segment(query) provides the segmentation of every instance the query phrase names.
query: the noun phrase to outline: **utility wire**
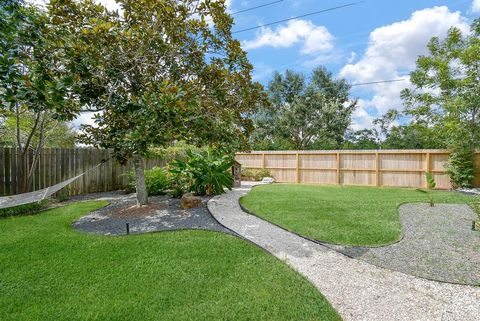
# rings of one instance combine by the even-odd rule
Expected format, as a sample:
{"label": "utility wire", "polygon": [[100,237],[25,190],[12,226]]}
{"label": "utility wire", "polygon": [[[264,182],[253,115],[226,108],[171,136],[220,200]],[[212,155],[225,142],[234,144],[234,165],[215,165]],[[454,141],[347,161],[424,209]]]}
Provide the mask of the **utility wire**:
{"label": "utility wire", "polygon": [[281,23],[297,19],[322,13],[336,10],[356,5],[365,2],[363,1],[357,1],[359,2],[354,2],[338,6],[325,9],[309,13],[286,19],[276,21],[272,22],[262,25],[254,27],[244,29],[232,32],[232,34],[234,34],[257,29],[264,27]]}
{"label": "utility wire", "polygon": [[361,83],[355,83],[350,85],[351,87],[358,86],[363,86],[376,84],[387,83],[399,82],[404,81],[405,81],[409,80],[404,78],[401,78],[397,79],[385,80],[369,82]]}
{"label": "utility wire", "polygon": [[261,5],[260,5],[253,7],[241,10],[231,13],[229,14],[231,15],[235,15],[241,13],[250,11],[254,10],[268,6],[276,4],[285,1],[283,0],[278,0],[276,1],[271,2]]}

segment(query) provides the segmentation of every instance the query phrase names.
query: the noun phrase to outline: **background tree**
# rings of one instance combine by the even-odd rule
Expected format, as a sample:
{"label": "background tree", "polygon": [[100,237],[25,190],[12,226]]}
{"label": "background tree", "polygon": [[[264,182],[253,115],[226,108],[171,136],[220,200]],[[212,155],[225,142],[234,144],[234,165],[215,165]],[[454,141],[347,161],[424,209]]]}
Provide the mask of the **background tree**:
{"label": "background tree", "polygon": [[406,112],[414,117],[414,120],[426,122],[447,133],[449,138],[448,147],[466,147],[472,150],[480,147],[480,19],[476,19],[471,26],[471,33],[464,36],[458,28],[451,28],[446,38],[442,41],[436,37],[432,38],[428,46],[429,55],[418,57],[416,70],[410,74],[411,81],[415,88],[411,90],[406,88],[402,93],[402,97],[407,108]]}
{"label": "background tree", "polygon": [[52,0],[49,6],[51,21],[62,35],[62,39],[69,38],[64,51],[69,59],[68,70],[77,78],[76,89],[82,105],[91,110],[98,111],[95,117],[96,126],[84,126],[83,142],[113,150],[113,157],[122,162],[134,158],[136,178],[137,199],[140,206],[148,202],[144,179],[143,159],[151,146],[167,147],[172,141],[181,140],[199,145],[209,143],[216,146],[228,146],[232,149],[241,147],[252,129],[251,115],[257,108],[257,103],[263,99],[261,86],[251,80],[252,67],[238,41],[231,37],[232,18],[226,13],[224,1],[196,0],[118,0],[122,12],[111,11],[92,1],[60,1]]}
{"label": "background tree", "polygon": [[267,141],[282,146],[286,146],[295,149],[326,148],[330,149],[341,147],[347,129],[351,123],[351,116],[358,102],[349,98],[350,87],[346,81],[342,79],[337,80],[322,66],[313,71],[308,83],[303,74],[287,70],[284,75],[276,73],[269,85],[268,91],[271,105],[271,109],[266,109],[256,120],[257,135],[255,145]]}
{"label": "background tree", "polygon": [[[73,80],[64,73],[64,62],[61,60],[57,45],[58,40],[48,26],[48,20],[46,14],[34,6],[26,4],[21,1],[2,1],[0,11],[0,83],[1,123],[3,134],[12,134],[9,139],[15,138],[15,146],[19,147],[20,173],[20,189],[23,193],[28,191],[38,160],[39,151],[52,136],[51,124],[73,119],[75,115],[75,101],[72,97],[70,89]],[[27,156],[31,150],[33,154],[33,159],[29,160]]]}
{"label": "background tree", "polygon": [[365,128],[360,130],[351,130],[347,132],[343,149],[350,150],[348,149],[363,150],[375,150],[380,148],[378,142],[378,132],[372,129]]}
{"label": "background tree", "polygon": [[444,132],[435,127],[431,127],[427,124],[419,122],[412,122],[406,125],[393,126],[389,131],[382,145],[384,149],[443,149],[448,148],[447,142],[448,138]]}
{"label": "background tree", "polygon": [[471,26],[471,32],[464,36],[458,28],[451,28],[445,40],[441,41],[438,37],[432,38],[428,46],[429,55],[418,57],[416,70],[410,74],[411,81],[415,87],[413,90],[406,89],[401,93],[407,107],[407,112],[413,116],[416,121],[423,121],[431,124],[441,132],[447,133],[447,146],[454,149],[449,158],[446,167],[452,181],[452,185],[466,187],[470,186],[474,176],[475,166],[473,159],[473,151],[480,147],[480,19],[476,19]]}
{"label": "background tree", "polygon": [[[49,117],[38,130],[33,131],[33,136],[31,136],[30,146],[35,150],[40,146],[40,148],[71,148],[75,147],[76,139],[76,131],[66,122],[54,119]],[[0,119],[0,146],[11,147],[18,147],[18,142],[25,147],[26,141],[30,136],[37,116],[33,113],[28,111],[22,111],[19,122],[15,115],[11,115]]]}

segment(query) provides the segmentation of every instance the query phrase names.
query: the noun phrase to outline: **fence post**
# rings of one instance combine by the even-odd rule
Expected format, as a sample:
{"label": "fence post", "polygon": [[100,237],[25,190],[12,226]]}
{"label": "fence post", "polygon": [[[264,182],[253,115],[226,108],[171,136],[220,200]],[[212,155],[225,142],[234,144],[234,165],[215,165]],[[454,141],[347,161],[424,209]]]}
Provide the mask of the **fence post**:
{"label": "fence post", "polygon": [[380,153],[376,152],[376,186],[379,187],[380,185],[380,163],[379,154]]}
{"label": "fence post", "polygon": [[341,185],[341,180],[340,163],[340,154],[338,151],[336,155],[337,159],[337,185]]}
{"label": "fence post", "polygon": [[299,166],[299,154],[297,151],[296,156],[296,183],[300,183]]}
{"label": "fence post", "polygon": [[266,157],[264,152],[263,154],[262,152],[262,169],[265,169],[266,162],[265,157]]}

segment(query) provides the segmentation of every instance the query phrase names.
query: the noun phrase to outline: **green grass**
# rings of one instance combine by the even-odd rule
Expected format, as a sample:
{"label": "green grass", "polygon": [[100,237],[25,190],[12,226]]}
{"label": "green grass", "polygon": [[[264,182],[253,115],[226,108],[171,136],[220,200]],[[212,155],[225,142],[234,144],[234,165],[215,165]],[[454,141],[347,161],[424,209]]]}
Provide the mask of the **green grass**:
{"label": "green grass", "polygon": [[50,210],[34,216],[0,219],[0,320],[40,320],[44,321],[55,320],[236,320],[340,320],[339,316],[322,296],[308,281],[281,262],[255,246],[233,236],[208,231],[183,231],[114,237],[90,235],[73,230],[70,223],[79,217],[106,204],[101,202],[81,202],[62,208]]}
{"label": "green grass", "polygon": [[[355,245],[380,245],[395,242],[401,237],[401,225],[399,221],[398,208],[402,203],[419,202],[428,202],[427,195],[415,189],[332,186],[305,185],[273,184],[256,187],[240,200],[242,206],[251,212],[269,221],[306,237],[338,244]],[[434,201],[440,203],[467,203],[472,202],[474,198],[470,196],[444,191],[431,191]]]}

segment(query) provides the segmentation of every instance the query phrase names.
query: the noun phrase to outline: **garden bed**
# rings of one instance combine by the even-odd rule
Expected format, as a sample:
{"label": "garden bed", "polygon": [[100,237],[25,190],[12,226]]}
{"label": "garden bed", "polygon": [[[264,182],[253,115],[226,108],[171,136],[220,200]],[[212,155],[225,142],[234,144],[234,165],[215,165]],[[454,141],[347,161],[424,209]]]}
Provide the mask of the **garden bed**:
{"label": "garden bed", "polygon": [[79,230],[86,232],[108,235],[123,235],[127,234],[127,222],[130,234],[139,234],[151,232],[165,231],[187,229],[199,229],[230,233],[230,231],[219,224],[211,215],[206,207],[206,203],[210,197],[202,197],[202,203],[197,207],[190,209],[182,209],[180,206],[180,199],[169,197],[171,196],[157,196],[149,197],[149,201],[148,205],[140,207],[136,206],[135,194],[123,195],[110,193],[109,197],[104,198],[102,194],[97,195],[93,194],[81,198],[100,198],[109,200],[110,204],[83,217],[73,223],[73,227]]}

